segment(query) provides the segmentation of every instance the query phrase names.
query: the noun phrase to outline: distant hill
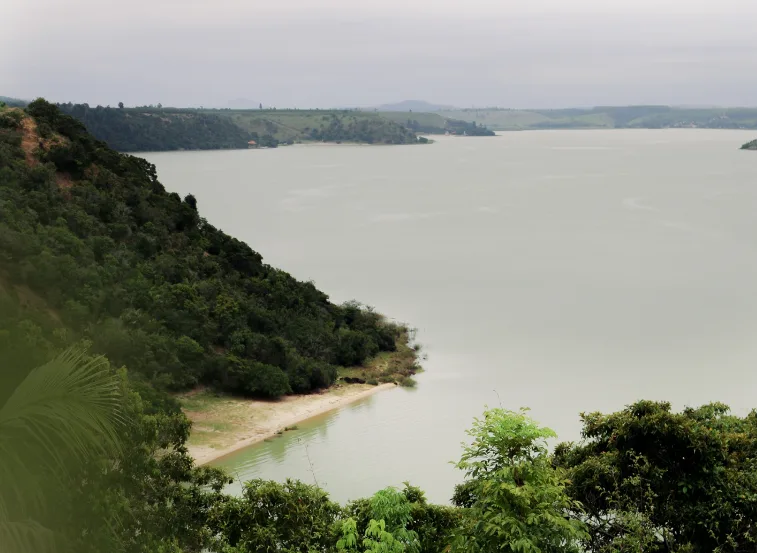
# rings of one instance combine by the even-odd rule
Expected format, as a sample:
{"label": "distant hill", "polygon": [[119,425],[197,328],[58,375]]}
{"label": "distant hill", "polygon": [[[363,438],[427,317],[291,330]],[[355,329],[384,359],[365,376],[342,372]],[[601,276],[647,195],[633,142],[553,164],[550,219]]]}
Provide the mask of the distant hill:
{"label": "distant hill", "polygon": [[0,102],[4,103],[8,106],[13,107],[25,107],[28,103],[28,101],[16,98],[4,96],[0,96]]}
{"label": "distant hill", "polygon": [[757,129],[757,108],[686,108],[650,105],[648,106],[604,106],[589,108],[577,108],[542,110],[523,110],[495,108],[454,110],[444,111],[444,116],[476,123],[494,130],[577,129],[620,128],[712,128],[735,129]]}
{"label": "distant hill", "polygon": [[463,136],[494,136],[495,133],[484,125],[473,122],[450,118],[441,113],[407,112],[377,112],[381,116],[391,120],[405,127],[414,132],[424,134],[444,134],[448,133]]}
{"label": "distant hill", "polygon": [[[251,133],[240,128],[227,118],[192,110],[147,107],[133,108],[112,108],[99,106],[92,108],[85,104],[59,104],[59,109],[64,113],[74,117],[83,123],[91,134],[108,144],[111,148],[123,152],[220,149],[247,148],[249,140],[263,142],[264,136]],[[278,143],[269,137],[270,145],[274,146]]]}
{"label": "distant hill", "polygon": [[379,111],[396,111],[433,112],[458,109],[452,106],[435,104],[420,100],[408,100],[395,103],[381,105],[376,108]]}
{"label": "distant hill", "polygon": [[255,109],[260,107],[260,102],[256,101],[246,98],[238,98],[229,101],[222,107],[226,108],[237,109]]}
{"label": "distant hill", "polygon": [[223,149],[247,148],[250,139],[263,147],[275,147],[281,144],[312,141],[365,143],[374,144],[414,144],[419,142],[415,132],[374,112],[322,110],[230,109],[190,109],[155,107],[115,108],[68,103],[58,105],[61,111],[80,120],[94,136],[120,152]]}

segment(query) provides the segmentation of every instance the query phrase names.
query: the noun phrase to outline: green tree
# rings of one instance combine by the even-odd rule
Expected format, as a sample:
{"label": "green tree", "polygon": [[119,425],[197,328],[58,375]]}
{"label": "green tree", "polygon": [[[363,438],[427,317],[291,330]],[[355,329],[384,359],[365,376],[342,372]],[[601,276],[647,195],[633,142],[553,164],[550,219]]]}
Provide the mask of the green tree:
{"label": "green tree", "polygon": [[461,510],[455,507],[429,504],[422,490],[405,482],[401,492],[391,489],[383,490],[372,497],[355,500],[347,504],[343,515],[355,522],[355,539],[357,544],[358,536],[365,537],[372,520],[376,522],[384,520],[384,531],[390,531],[398,544],[423,553],[439,553],[446,550],[451,543],[452,531],[459,525]]}
{"label": "green tree", "polygon": [[587,546],[596,551],[617,551],[624,545],[643,546],[645,551],[737,552],[754,550],[757,543],[757,412],[742,418],[731,415],[727,406],[716,403],[675,413],[667,402],[640,401],[619,412],[606,415],[599,413],[583,414],[583,442],[562,444],[556,450],[556,464],[571,471],[570,495],[584,504],[591,537]]}
{"label": "green tree", "polygon": [[235,498],[228,497],[214,505],[209,527],[220,537],[218,546],[234,548],[238,552],[272,551],[310,553],[330,551],[336,539],[334,524],[340,510],[339,506],[329,500],[327,493],[316,487],[297,481],[287,480],[284,484],[256,479],[245,484],[241,497]]}
{"label": "green tree", "polygon": [[391,533],[387,530],[385,521],[372,519],[369,522],[362,541],[362,548],[358,547],[356,524],[353,519],[347,519],[342,526],[342,536],[337,542],[337,549],[340,553],[345,552],[362,551],[365,553],[404,553],[407,547]]}
{"label": "green tree", "polygon": [[465,472],[470,501],[464,511],[462,524],[456,533],[452,551],[471,553],[496,551],[534,553],[579,551],[580,540],[585,536],[583,523],[569,515],[579,509],[579,505],[566,494],[566,479],[562,470],[554,468],[545,441],[556,436],[552,430],[540,426],[526,415],[526,411],[514,412],[501,409],[486,410],[483,418],[475,420],[473,427],[468,433],[473,439],[472,444],[466,446],[457,467]]}
{"label": "green tree", "polygon": [[[369,517],[364,532],[362,541],[363,549],[366,553],[416,553],[420,551],[420,545],[417,532],[407,528],[412,522],[412,505],[407,495],[392,487],[388,487],[378,492],[366,503],[357,503],[352,505],[353,512],[367,511]],[[359,550],[357,534],[358,530],[356,519],[351,517],[342,522],[342,536],[337,543],[337,550],[346,552]]]}

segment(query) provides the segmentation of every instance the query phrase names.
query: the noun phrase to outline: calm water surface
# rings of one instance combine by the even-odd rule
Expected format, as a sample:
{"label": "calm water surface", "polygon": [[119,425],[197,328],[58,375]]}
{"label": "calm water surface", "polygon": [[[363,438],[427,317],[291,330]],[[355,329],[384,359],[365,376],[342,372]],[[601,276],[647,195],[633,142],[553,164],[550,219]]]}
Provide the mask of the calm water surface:
{"label": "calm water surface", "polygon": [[339,500],[359,497],[406,480],[425,489],[432,500],[446,503],[459,476],[449,462],[458,457],[464,432],[486,404],[532,408],[532,415],[567,439],[578,438],[580,411],[615,410],[640,398],[671,400],[677,408],[720,399],[741,413],[757,404],[757,154],[737,149],[755,133],[736,131],[681,130],[615,130],[611,131],[553,131],[510,133],[494,138],[443,138],[431,146],[296,146],[272,150],[148,153],[167,189],[197,196],[202,214],[213,224],[249,243],[271,263],[304,280],[311,279],[336,302],[355,298],[419,329],[419,339],[429,356],[416,390],[394,389],[310,422],[282,438],[243,451],[220,462],[243,480],[254,477],[316,479]]}

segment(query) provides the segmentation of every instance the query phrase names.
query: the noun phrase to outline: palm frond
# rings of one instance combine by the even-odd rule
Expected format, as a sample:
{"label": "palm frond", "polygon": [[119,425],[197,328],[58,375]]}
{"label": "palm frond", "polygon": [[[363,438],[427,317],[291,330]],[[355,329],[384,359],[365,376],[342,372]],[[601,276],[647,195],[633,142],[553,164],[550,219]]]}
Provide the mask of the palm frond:
{"label": "palm frond", "polygon": [[11,502],[17,507],[21,504],[25,507],[21,511],[33,510],[44,502],[45,489],[65,480],[72,463],[83,463],[97,456],[118,454],[121,444],[119,432],[124,423],[121,407],[121,385],[119,377],[110,370],[106,359],[102,357],[87,357],[85,350],[69,349],[47,363],[32,370],[0,408],[0,515],[6,512],[0,522],[7,521]]}
{"label": "palm frond", "polygon": [[0,519],[0,549],[4,553],[52,553],[57,551],[57,546],[55,536],[53,532],[36,522],[31,520],[21,521],[9,521]]}

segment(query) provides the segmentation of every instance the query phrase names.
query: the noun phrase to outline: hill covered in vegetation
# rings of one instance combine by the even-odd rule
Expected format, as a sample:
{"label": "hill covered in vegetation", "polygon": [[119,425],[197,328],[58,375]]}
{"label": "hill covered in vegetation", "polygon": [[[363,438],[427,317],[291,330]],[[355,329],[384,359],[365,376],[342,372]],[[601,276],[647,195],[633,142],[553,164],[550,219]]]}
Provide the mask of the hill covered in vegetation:
{"label": "hill covered in vegetation", "polygon": [[381,112],[406,112],[410,111],[430,113],[439,111],[456,109],[454,106],[431,103],[423,100],[407,100],[399,102],[379,105],[376,109]]}
{"label": "hill covered in vegetation", "polygon": [[749,142],[748,142],[741,146],[741,149],[746,150],[757,150],[757,139],[756,139]]}
{"label": "hill covered in vegetation", "polygon": [[379,352],[395,350],[403,329],[355,303],[335,305],[310,282],[300,282],[285,272],[265,264],[261,255],[201,218],[195,198],[167,192],[157,179],[155,167],[142,159],[115,152],[87,132],[82,123],[41,98],[31,103],[25,111],[6,108],[0,113],[2,130],[0,208],[0,255],[3,280],[12,288],[22,287],[41,299],[72,337],[89,339],[95,352],[105,354],[114,364],[125,366],[158,388],[177,390],[205,384],[239,394],[275,397],[292,392],[302,393],[328,386],[337,378],[337,367],[358,365]]}
{"label": "hill covered in vegetation", "polygon": [[0,103],[4,104],[10,107],[22,107],[26,106],[28,102],[24,100],[16,98],[4,96],[0,95]]}
{"label": "hill covered in vegetation", "polygon": [[98,106],[92,109],[86,104],[58,104],[60,111],[81,121],[92,135],[108,144],[111,148],[123,152],[222,149],[236,149],[247,148],[251,139],[263,146],[275,147],[279,143],[269,134],[261,134],[250,132],[240,128],[227,118],[199,111],[157,107],[127,108],[115,108]]}
{"label": "hill covered in vegetation", "polygon": [[486,127],[475,122],[471,122],[447,117],[439,113],[428,113],[400,112],[397,111],[393,112],[381,112],[381,116],[391,120],[417,133],[430,134],[444,134],[448,133],[463,136],[495,136],[494,132]]}
{"label": "hill covered in vegetation", "polygon": [[121,152],[247,148],[249,140],[255,141],[259,147],[275,147],[281,144],[312,141],[349,142],[372,144],[414,144],[418,142],[415,134],[402,126],[375,114],[349,111],[293,110],[235,110],[229,109],[215,110],[169,108],[150,106],[132,108],[90,107],[86,104],[58,104],[61,111],[78,119],[96,137]]}
{"label": "hill covered in vegetation", "polygon": [[227,117],[239,127],[249,132],[268,133],[281,142],[290,144],[296,142],[316,141],[337,142],[351,142],[371,144],[414,144],[418,142],[416,134],[378,113],[347,110],[267,110],[221,110],[217,112],[221,117]]}
{"label": "hill covered in vegetation", "polygon": [[523,110],[495,108],[454,110],[439,112],[443,116],[477,123],[494,130],[566,129],[635,128],[711,128],[734,129],[757,129],[757,108],[680,108],[668,106],[622,106],[618,107],[604,107],[543,110]]}

